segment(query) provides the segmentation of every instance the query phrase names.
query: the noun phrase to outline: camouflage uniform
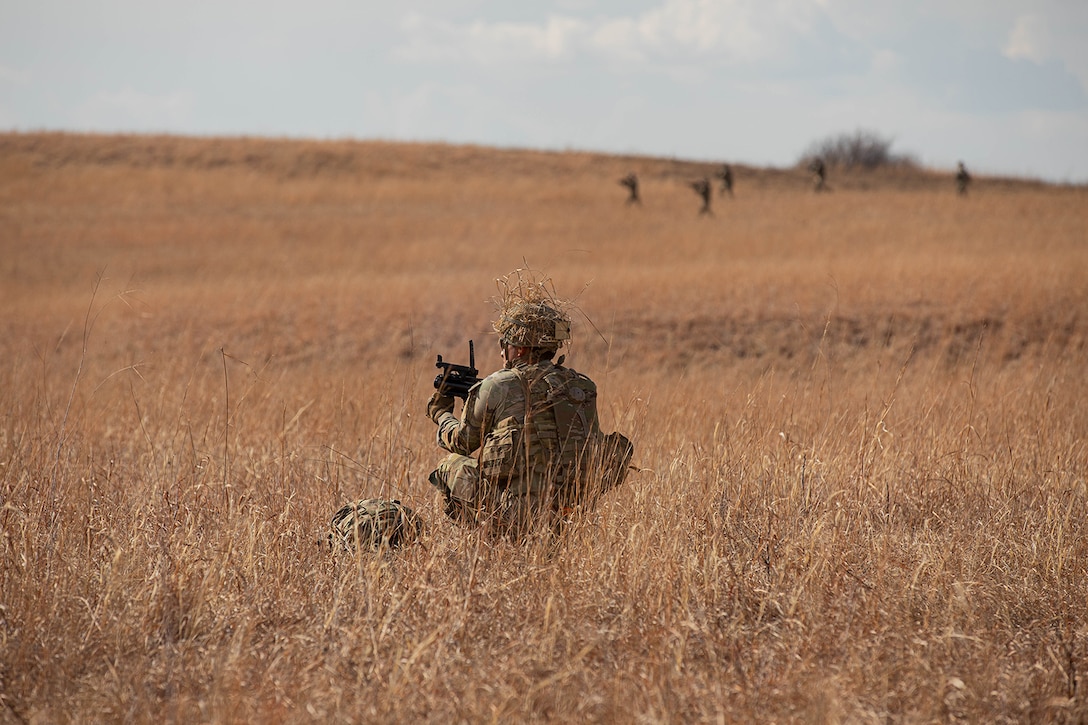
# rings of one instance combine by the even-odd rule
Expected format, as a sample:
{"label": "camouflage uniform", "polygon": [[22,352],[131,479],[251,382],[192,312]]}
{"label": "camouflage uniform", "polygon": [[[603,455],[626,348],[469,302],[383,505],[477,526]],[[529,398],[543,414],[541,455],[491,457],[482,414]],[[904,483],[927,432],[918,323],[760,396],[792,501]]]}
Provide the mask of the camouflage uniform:
{"label": "camouflage uniform", "polygon": [[813,188],[815,192],[822,192],[827,190],[826,181],[826,168],[824,162],[821,158],[815,158],[810,162],[809,169],[812,174]]}
{"label": "camouflage uniform", "polygon": [[970,175],[966,168],[964,163],[961,160],[958,164],[956,178],[957,190],[960,195],[966,195],[971,179]]}
{"label": "camouflage uniform", "polygon": [[704,178],[690,183],[690,185],[703,200],[703,204],[699,211],[699,215],[708,214],[712,214],[710,207],[711,189],[711,185],[708,178]]}
{"label": "camouflage uniform", "polygon": [[601,438],[596,405],[597,387],[588,377],[547,359],[529,363],[521,360],[486,377],[470,390],[459,420],[451,411],[436,417],[438,445],[450,453],[430,476],[430,482],[444,494],[447,514],[458,521],[486,523],[498,533],[522,534],[535,523],[555,522],[557,514],[576,503],[589,458]]}
{"label": "camouflage uniform", "polygon": [[619,183],[629,189],[629,195],[626,204],[641,204],[641,200],[639,194],[639,182],[636,174],[631,173],[619,180]]}
{"label": "camouflage uniform", "polygon": [[733,172],[729,164],[724,164],[722,169],[716,174],[716,178],[718,178],[723,182],[719,192],[723,194],[727,192],[731,196],[733,196]]}

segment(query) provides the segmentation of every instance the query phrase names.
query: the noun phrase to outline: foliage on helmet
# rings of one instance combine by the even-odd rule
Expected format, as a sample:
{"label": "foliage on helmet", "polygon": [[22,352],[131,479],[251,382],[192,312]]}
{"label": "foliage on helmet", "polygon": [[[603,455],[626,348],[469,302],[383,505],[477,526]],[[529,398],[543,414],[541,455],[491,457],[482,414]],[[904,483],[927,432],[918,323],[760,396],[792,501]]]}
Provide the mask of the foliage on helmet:
{"label": "foliage on helmet", "polygon": [[500,295],[495,299],[499,313],[492,326],[502,340],[516,346],[556,350],[571,339],[571,320],[565,309],[570,305],[558,299],[551,280],[531,270],[519,270],[497,280]]}

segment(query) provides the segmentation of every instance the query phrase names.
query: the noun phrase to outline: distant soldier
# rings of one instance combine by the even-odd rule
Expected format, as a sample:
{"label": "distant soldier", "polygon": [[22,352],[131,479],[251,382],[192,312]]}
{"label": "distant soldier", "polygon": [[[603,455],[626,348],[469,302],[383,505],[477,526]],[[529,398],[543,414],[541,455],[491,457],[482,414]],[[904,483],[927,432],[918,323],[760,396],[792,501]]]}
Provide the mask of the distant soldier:
{"label": "distant soldier", "polygon": [[699,212],[700,215],[707,214],[712,214],[710,207],[710,203],[712,186],[708,178],[704,178],[690,183],[691,187],[700,195],[703,200],[703,204]]}
{"label": "distant soldier", "polygon": [[639,182],[636,173],[630,173],[618,181],[620,184],[629,190],[629,195],[625,204],[641,204],[641,200],[639,194]]}
{"label": "distant soldier", "polygon": [[959,161],[956,176],[956,181],[958,193],[961,195],[966,195],[968,187],[971,181],[971,177],[966,168],[964,162]]}
{"label": "distant soldier", "polygon": [[826,168],[824,162],[821,157],[815,157],[809,165],[809,170],[812,174],[813,190],[816,192],[821,192],[829,190],[826,184]]}
{"label": "distant soldier", "polygon": [[730,164],[724,164],[722,168],[715,176],[721,180],[722,184],[720,188],[720,194],[728,193],[732,198],[733,194],[733,173]]}

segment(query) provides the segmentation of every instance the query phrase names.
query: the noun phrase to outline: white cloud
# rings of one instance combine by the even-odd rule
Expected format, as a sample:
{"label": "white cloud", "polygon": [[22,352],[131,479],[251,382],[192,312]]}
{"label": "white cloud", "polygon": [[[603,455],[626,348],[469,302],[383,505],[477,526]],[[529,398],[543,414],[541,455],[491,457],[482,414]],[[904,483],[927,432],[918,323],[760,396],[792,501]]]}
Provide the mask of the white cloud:
{"label": "white cloud", "polygon": [[97,93],[73,111],[73,120],[79,128],[106,131],[150,131],[165,130],[184,126],[191,116],[195,101],[191,93],[184,91],[155,94],[142,93],[127,87],[119,91]]}
{"label": "white cloud", "polygon": [[506,58],[522,56],[552,60],[559,59],[571,54],[579,38],[583,34],[585,25],[579,20],[561,16],[551,16],[542,24],[503,22],[489,23],[477,20],[468,26],[464,39],[476,59],[485,61],[495,57]]}
{"label": "white cloud", "polygon": [[1003,54],[1013,60],[1024,59],[1037,63],[1041,63],[1048,59],[1048,48],[1052,45],[1045,19],[1037,15],[1025,15],[1017,18],[1009,35],[1008,41],[1003,49]]}
{"label": "white cloud", "polygon": [[704,0],[668,0],[663,4],[636,17],[605,20],[599,23],[591,39],[591,47],[602,54],[625,58],[716,55],[748,60],[755,60],[767,50],[767,38],[756,28],[752,17],[738,0],[731,0],[725,3],[715,3]]}
{"label": "white cloud", "polygon": [[818,0],[826,9],[828,17],[839,31],[861,44],[874,50],[891,47],[925,49],[917,37],[921,29],[941,29],[961,48],[983,55],[999,53],[1010,60],[1030,62],[1039,65],[1057,62],[1080,81],[1080,85],[1088,92],[1088,3],[1078,0],[982,0],[917,0],[913,2],[872,3],[867,0]]}
{"label": "white cloud", "polygon": [[727,62],[752,63],[787,55],[793,40],[809,31],[812,18],[821,11],[809,0],[665,0],[658,6],[633,16],[599,17],[589,20],[563,15],[551,15],[542,22],[491,22],[479,20],[459,25],[413,12],[401,22],[408,41],[394,51],[397,58],[418,61],[443,60],[468,60],[484,64],[523,60],[569,60],[586,53],[621,62],[646,59],[709,58]]}
{"label": "white cloud", "polygon": [[578,19],[562,16],[551,16],[542,23],[504,22],[489,22],[478,20],[462,26],[414,13],[404,18],[401,24],[402,29],[408,37],[408,42],[393,51],[396,58],[413,61],[471,61],[483,64],[531,60],[558,60],[572,55],[586,32],[586,24]]}
{"label": "white cloud", "polygon": [[1039,64],[1054,60],[1060,61],[1067,70],[1078,78],[1083,88],[1088,92],[1088,45],[1085,41],[1085,35],[1088,31],[1088,5],[1076,10],[1070,9],[1061,14],[1027,14],[1018,16],[1013,23],[1002,51],[1005,56],[1014,60],[1026,60]]}

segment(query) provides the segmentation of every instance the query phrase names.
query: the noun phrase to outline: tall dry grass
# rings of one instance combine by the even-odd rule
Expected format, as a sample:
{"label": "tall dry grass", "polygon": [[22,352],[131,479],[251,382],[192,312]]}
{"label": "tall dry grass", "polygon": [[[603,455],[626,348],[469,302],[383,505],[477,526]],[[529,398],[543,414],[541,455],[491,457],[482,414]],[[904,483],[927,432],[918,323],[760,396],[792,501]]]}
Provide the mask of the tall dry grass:
{"label": "tall dry grass", "polygon": [[[714,168],[670,160],[436,146],[294,141],[10,135],[0,137],[0,393],[4,418],[0,433],[0,721],[463,721],[1084,722],[1088,658],[1086,513],[1088,192],[981,178],[964,200],[942,174],[875,173],[831,180],[834,194],[811,195],[803,172],[737,168],[737,198],[715,198],[713,218],[702,217],[687,181]],[[637,472],[556,546],[492,544],[445,521],[425,477],[439,457],[425,410],[436,353],[459,360],[474,337],[481,368],[499,364],[487,333],[495,278],[527,263],[548,273],[581,307],[570,364],[598,380],[604,425],[635,439]],[[341,503],[366,496],[400,497],[429,523],[422,545],[385,556],[335,554],[317,543]],[[627,208],[617,178],[633,169],[642,176],[644,207]]]}

